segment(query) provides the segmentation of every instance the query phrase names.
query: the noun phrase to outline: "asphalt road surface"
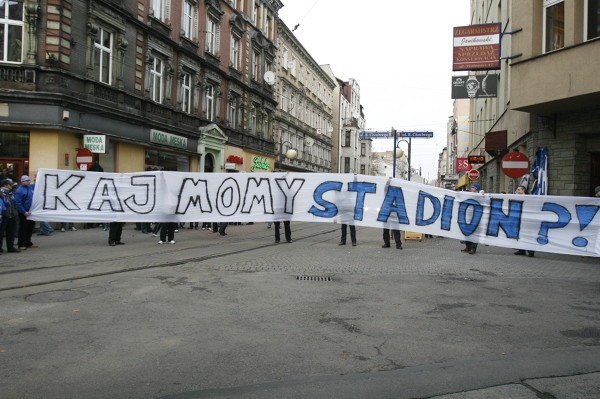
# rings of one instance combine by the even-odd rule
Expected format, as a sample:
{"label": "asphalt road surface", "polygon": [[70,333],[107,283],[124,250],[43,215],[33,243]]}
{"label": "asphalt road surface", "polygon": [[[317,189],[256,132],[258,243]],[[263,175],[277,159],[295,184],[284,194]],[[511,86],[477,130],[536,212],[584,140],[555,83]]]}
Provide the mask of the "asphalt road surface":
{"label": "asphalt road surface", "polygon": [[122,246],[108,247],[106,233],[99,228],[35,237],[39,248],[0,255],[0,397],[7,398],[490,398],[598,398],[600,390],[600,260],[538,252],[534,258],[513,255],[513,250],[480,245],[476,255],[459,252],[463,246],[456,240],[436,238],[405,242],[403,250],[382,247],[381,229],[357,228],[358,246],[339,246],[339,225],[292,222],[293,243],[274,244],[273,230],[262,223],[228,227],[226,236],[185,228],[176,233],[176,244],[157,245],[158,239],[134,230],[132,223],[125,226]]}

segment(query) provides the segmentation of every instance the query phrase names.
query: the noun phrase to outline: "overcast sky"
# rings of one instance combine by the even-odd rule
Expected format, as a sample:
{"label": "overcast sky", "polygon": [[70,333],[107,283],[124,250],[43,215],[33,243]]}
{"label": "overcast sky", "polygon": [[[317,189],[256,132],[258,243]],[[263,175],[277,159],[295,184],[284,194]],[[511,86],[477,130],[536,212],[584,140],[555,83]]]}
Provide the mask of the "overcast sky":
{"label": "overcast sky", "polygon": [[[298,27],[293,33],[319,65],[330,64],[336,77],[343,80],[356,79],[361,89],[361,103],[364,108],[367,130],[390,130],[392,126],[397,130],[414,131],[433,131],[434,139],[412,139],[412,167],[417,168],[422,167],[423,177],[432,180],[436,178],[438,155],[446,145],[446,129],[448,117],[452,115],[452,102],[450,95],[452,68],[452,27],[469,25],[470,0],[430,0],[426,1],[372,0],[282,0],[284,4],[278,15],[291,31],[299,23]],[[393,150],[393,140],[374,139],[374,151]],[[407,145],[401,142],[400,147],[407,151]]]}

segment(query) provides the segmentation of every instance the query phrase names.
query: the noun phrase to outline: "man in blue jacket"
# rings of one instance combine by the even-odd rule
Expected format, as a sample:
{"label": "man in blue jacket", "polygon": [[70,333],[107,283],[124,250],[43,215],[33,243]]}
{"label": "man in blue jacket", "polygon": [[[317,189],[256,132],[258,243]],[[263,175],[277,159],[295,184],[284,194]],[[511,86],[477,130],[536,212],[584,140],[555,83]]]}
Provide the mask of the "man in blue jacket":
{"label": "man in blue jacket", "polygon": [[21,178],[21,184],[17,189],[15,193],[15,200],[19,216],[19,223],[18,246],[20,250],[25,250],[29,248],[37,248],[37,245],[32,243],[31,238],[35,224],[35,222],[27,219],[30,214],[30,210],[32,203],[34,188],[34,184],[31,184],[31,178],[27,175],[23,175]]}

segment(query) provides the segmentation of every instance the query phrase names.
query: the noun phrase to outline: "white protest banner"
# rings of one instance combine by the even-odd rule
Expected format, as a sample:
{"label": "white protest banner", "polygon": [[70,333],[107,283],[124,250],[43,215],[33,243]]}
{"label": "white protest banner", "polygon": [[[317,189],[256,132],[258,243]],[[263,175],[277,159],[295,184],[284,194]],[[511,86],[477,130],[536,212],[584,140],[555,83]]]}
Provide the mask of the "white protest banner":
{"label": "white protest banner", "polygon": [[453,191],[392,178],[347,174],[282,173],[204,173],[170,172],[108,173],[41,169],[37,174],[30,220],[62,222],[170,222],[260,222],[290,220],[295,221],[340,223],[412,231],[504,247],[587,256],[600,256],[600,199],[589,197],[531,196],[499,194],[477,194]]}

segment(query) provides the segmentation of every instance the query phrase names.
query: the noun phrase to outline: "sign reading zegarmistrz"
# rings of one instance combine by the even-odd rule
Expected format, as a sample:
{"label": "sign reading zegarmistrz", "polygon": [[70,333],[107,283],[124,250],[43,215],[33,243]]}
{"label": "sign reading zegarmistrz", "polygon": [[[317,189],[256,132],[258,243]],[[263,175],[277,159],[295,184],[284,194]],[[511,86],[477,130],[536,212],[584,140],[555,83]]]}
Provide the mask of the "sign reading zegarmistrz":
{"label": "sign reading zegarmistrz", "polygon": [[485,70],[500,69],[500,45],[501,23],[494,23],[492,24],[487,24],[464,26],[454,28],[453,58],[453,71],[478,70]]}

